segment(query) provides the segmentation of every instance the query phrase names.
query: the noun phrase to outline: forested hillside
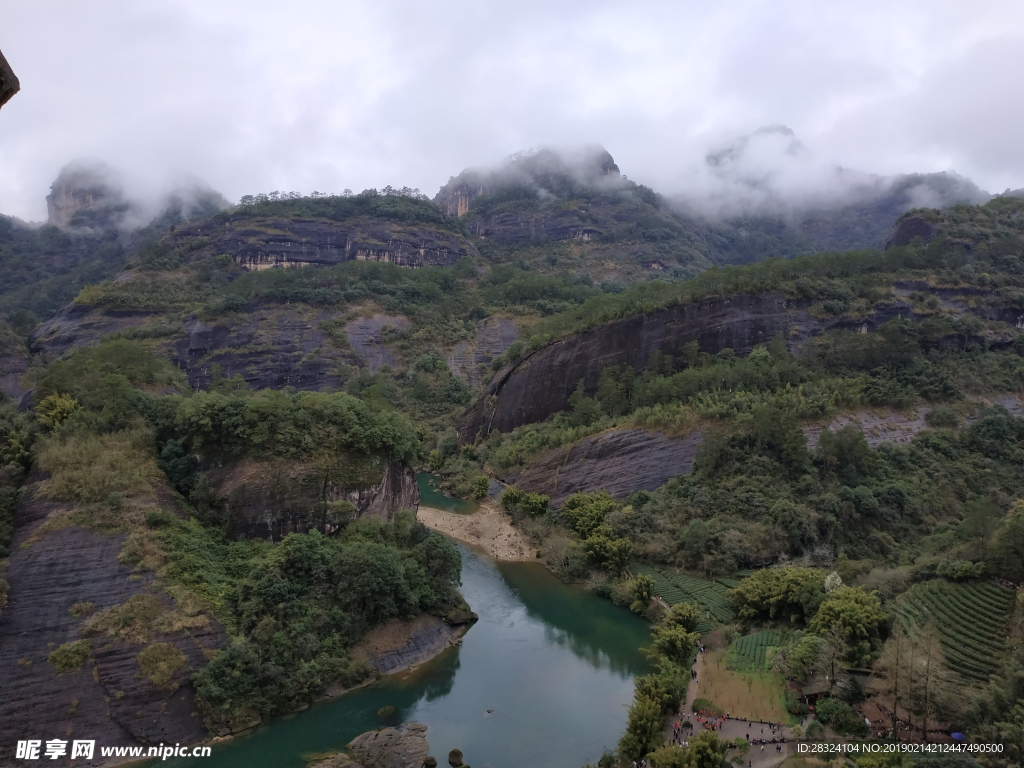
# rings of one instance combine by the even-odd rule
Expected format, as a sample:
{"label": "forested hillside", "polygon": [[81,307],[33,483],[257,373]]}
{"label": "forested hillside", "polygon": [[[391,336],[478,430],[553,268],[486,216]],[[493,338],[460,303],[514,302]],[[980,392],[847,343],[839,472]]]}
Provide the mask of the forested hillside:
{"label": "forested hillside", "polygon": [[[992,739],[1008,727],[1021,696],[1020,594],[993,582],[1024,582],[1024,341],[1024,200],[1002,196],[982,205],[912,210],[893,223],[886,248],[831,252],[721,267],[704,229],[651,191],[621,178],[609,155],[581,171],[538,154],[519,161],[518,177],[460,175],[432,203],[413,189],[324,196],[256,196],[218,214],[165,218],[133,232],[8,225],[2,243],[19,285],[4,294],[0,420],[0,620],[20,639],[1,648],[8,676],[0,718],[17,725],[39,706],[56,718],[72,695],[92,705],[112,697],[110,728],[142,741],[190,740],[241,730],[371,674],[351,651],[373,626],[426,614],[456,625],[470,616],[457,591],[462,560],[449,540],[418,523],[415,471],[430,467],[455,496],[495,496],[553,570],[657,621],[654,650],[660,671],[642,682],[622,756],[647,754],[640,733],[686,690],[680,675],[699,632],[774,631],[731,651],[739,658],[777,641],[801,675],[824,664],[822,643],[834,632],[831,663],[886,673],[907,666],[893,640],[935,641],[962,692],[906,710]],[[948,629],[969,607],[973,594],[997,637],[984,640]],[[54,588],[43,579],[69,551],[77,567]],[[46,267],[77,248],[74,268]],[[41,597],[4,602],[19,589]]]}

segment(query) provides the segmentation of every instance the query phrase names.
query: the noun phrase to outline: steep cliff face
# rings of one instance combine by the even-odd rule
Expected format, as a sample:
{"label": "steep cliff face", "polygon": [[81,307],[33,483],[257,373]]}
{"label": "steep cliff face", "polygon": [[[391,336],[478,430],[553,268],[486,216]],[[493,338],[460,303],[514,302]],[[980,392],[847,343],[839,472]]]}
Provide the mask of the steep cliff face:
{"label": "steep cliff face", "polygon": [[191,254],[191,258],[225,254],[247,269],[258,270],[278,266],[298,267],[313,265],[327,266],[354,260],[388,262],[407,267],[450,266],[461,258],[476,254],[476,248],[462,235],[426,226],[376,219],[365,219],[352,222],[340,222],[323,219],[240,215],[201,221],[181,227],[164,238],[166,244],[176,247],[198,238],[208,238],[208,243]]}
{"label": "steep cliff face", "polygon": [[7,103],[20,89],[20,82],[2,53],[0,53],[0,107]]}
{"label": "steep cliff face", "polygon": [[11,329],[0,320],[0,391],[16,403],[20,405],[28,395],[29,391],[28,383],[22,379],[29,367],[31,360],[29,351],[23,340]]}
{"label": "steep cliff face", "polygon": [[447,357],[447,364],[452,373],[466,381],[473,388],[479,387],[488,371],[487,367],[494,358],[504,353],[519,336],[518,327],[508,318],[493,317],[478,322],[476,329],[476,339],[470,342],[460,342]]}
{"label": "steep cliff face", "polygon": [[900,218],[885,239],[882,247],[887,250],[893,247],[906,246],[916,238],[920,238],[923,243],[927,244],[937,232],[937,228],[924,217],[917,215],[908,215]]}
{"label": "steep cliff face", "polygon": [[778,332],[788,336],[791,328],[818,323],[806,313],[807,303],[794,302],[777,293],[727,297],[712,297],[697,303],[683,304],[660,311],[621,320],[565,338],[527,355],[497,374],[458,425],[460,440],[471,443],[493,430],[508,431],[520,425],[543,420],[554,413],[568,407],[568,399],[582,378],[587,393],[595,392],[601,371],[610,365],[626,365],[642,371],[654,350],[678,356],[687,342],[696,340],[704,351],[715,352],[727,347],[743,355],[757,344],[767,342]]}
{"label": "steep cliff face", "polygon": [[[194,704],[194,691],[188,677],[206,663],[207,654],[225,642],[223,627],[203,613],[189,617],[186,628],[170,631],[149,630],[146,638],[119,639],[103,633],[85,637],[80,631],[93,615],[134,598],[147,600],[165,613],[178,607],[172,599],[155,590],[151,573],[136,573],[117,559],[126,538],[72,525],[43,533],[38,528],[67,506],[34,497],[31,486],[16,511],[14,537],[6,579],[10,582],[9,601],[0,616],[0,740],[0,764],[11,758],[17,738],[65,738],[70,732],[108,744],[198,743],[207,736]],[[165,684],[156,685],[140,673],[139,652],[155,641],[173,646],[185,660]],[[80,666],[61,672],[48,662],[49,654],[61,645],[78,641],[87,643],[88,657]],[[70,612],[74,605],[89,605],[88,610]]]}
{"label": "steep cliff face", "polygon": [[[299,307],[266,308],[206,323],[194,314],[186,315],[179,324],[168,327],[167,335],[154,340],[155,347],[185,372],[194,391],[208,388],[218,368],[224,379],[240,375],[252,388],[282,388],[287,386],[315,390],[338,388],[340,381],[339,366],[360,367],[368,363],[352,345],[339,346],[334,335],[325,330],[324,323],[337,318],[336,314]],[[46,362],[51,362],[75,348],[96,343],[106,335],[166,320],[162,313],[141,311],[117,312],[82,306],[69,305],[33,332],[30,342],[32,351]]]}
{"label": "steep cliff face", "polygon": [[341,458],[328,467],[309,462],[259,461],[248,459],[210,471],[211,483],[218,494],[225,499],[223,511],[228,523],[228,532],[231,537],[264,538],[278,541],[290,533],[317,530],[330,535],[350,517],[336,502],[348,501],[355,506],[355,517],[373,516],[392,522],[397,511],[403,509],[416,513],[420,498],[415,476],[409,468],[358,457]]}
{"label": "steep cliff face", "polygon": [[126,201],[120,188],[111,180],[112,172],[106,167],[83,164],[72,164],[65,167],[51,187],[51,192],[46,198],[49,224],[64,229],[75,227],[101,228],[120,224],[130,207]]}
{"label": "steep cliff face", "polygon": [[[876,305],[868,317],[822,317],[809,313],[810,300],[788,298],[775,292],[749,295],[717,296],[615,321],[554,342],[523,357],[497,373],[456,426],[462,443],[473,443],[493,430],[505,432],[518,426],[539,421],[568,408],[568,399],[581,381],[587,394],[595,393],[601,370],[612,365],[628,366],[639,372],[645,369],[654,350],[677,357],[686,343],[696,341],[701,350],[714,354],[728,347],[743,356],[756,345],[767,342],[780,332],[794,351],[802,342],[825,331],[841,329],[872,332],[891,319],[902,317],[920,321],[924,316],[915,314],[911,305],[897,302]],[[952,292],[944,299],[960,311],[1019,328],[1024,312],[1016,308],[969,307],[963,300],[973,289]],[[987,341],[991,346],[1012,342],[1011,334],[991,334]],[[924,290],[940,294],[924,285]]]}
{"label": "steep cliff face", "polygon": [[[115,311],[70,304],[34,330],[27,346],[13,335],[0,337],[0,389],[17,401],[28,394],[22,378],[34,353],[43,362],[52,362],[74,349],[99,342],[105,336],[159,323],[167,333],[152,341],[157,350],[185,372],[194,391],[208,388],[217,373],[227,380],[239,375],[252,389],[293,387],[320,391],[340,388],[345,368],[365,368],[373,372],[386,364],[396,370],[403,368],[390,336],[411,326],[406,316],[379,313],[354,318],[340,325],[349,315],[295,305],[261,307],[211,321],[189,313],[170,325],[163,312]],[[510,319],[490,318],[477,322],[475,339],[458,343],[446,357],[452,372],[475,389],[489,373],[486,366],[518,339],[518,329]]]}
{"label": "steep cliff face", "polygon": [[572,447],[555,449],[522,470],[501,479],[529,492],[537,492],[549,496],[554,507],[560,507],[567,497],[575,493],[603,489],[616,498],[624,498],[639,490],[655,490],[677,475],[690,473],[702,438],[701,430],[679,437],[669,437],[660,433],[632,429],[614,430],[586,438]]}

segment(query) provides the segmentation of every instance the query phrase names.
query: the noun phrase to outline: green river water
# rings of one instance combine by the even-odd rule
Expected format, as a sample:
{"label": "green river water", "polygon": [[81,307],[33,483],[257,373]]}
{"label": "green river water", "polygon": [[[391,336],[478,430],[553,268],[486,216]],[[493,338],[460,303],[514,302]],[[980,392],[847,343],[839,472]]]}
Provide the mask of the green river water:
{"label": "green river water", "polygon": [[470,514],[476,511],[480,506],[473,501],[448,497],[440,490],[441,477],[428,472],[417,473],[417,482],[420,495],[420,501],[422,505],[458,514]]}
{"label": "green river water", "polygon": [[444,766],[449,749],[459,748],[474,768],[571,768],[596,761],[605,747],[613,747],[624,730],[635,676],[650,671],[640,647],[649,644],[650,632],[647,622],[580,587],[562,583],[543,566],[533,563],[493,563],[460,545],[463,558],[462,593],[480,619],[464,636],[463,642],[412,671],[389,676],[372,685],[274,721],[228,743],[214,746],[211,758],[167,761],[159,765],[204,768],[303,768],[310,754],[340,749],[356,735],[381,726],[375,712],[387,704],[398,708],[398,719],[426,723],[431,752]]}

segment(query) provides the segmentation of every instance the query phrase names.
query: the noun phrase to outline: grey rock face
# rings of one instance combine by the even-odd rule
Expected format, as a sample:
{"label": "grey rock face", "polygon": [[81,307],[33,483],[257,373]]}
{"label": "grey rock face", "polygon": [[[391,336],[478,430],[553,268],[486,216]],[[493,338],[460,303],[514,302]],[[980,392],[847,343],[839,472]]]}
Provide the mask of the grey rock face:
{"label": "grey rock face", "polygon": [[[866,411],[861,411],[854,414],[837,416],[826,425],[828,429],[833,432],[851,424],[864,432],[866,442],[870,448],[876,449],[884,442],[903,444],[909,443],[915,435],[928,427],[926,418],[931,408],[923,407],[911,414],[891,413],[882,415]],[[811,425],[802,428],[807,439],[807,450],[813,450],[817,445],[824,427]]]}
{"label": "grey rock face", "polygon": [[121,189],[110,180],[112,173],[109,168],[84,164],[71,164],[63,168],[57,179],[51,186],[51,192],[46,198],[49,224],[65,229],[78,226],[99,227],[119,224],[130,207],[125,201]]}
{"label": "grey rock face", "polygon": [[908,245],[915,238],[920,238],[924,243],[928,243],[937,232],[937,228],[921,216],[911,215],[902,218],[885,238],[883,249],[887,250],[891,248]]}
{"label": "grey rock face", "polygon": [[399,362],[385,343],[388,329],[404,330],[410,325],[409,320],[402,316],[390,316],[382,314],[375,314],[371,317],[359,317],[346,324],[346,332],[354,353],[365,362],[371,372],[376,372],[381,366],[386,364],[393,368],[399,368]]}
{"label": "grey rock face", "polygon": [[[203,651],[222,645],[226,636],[214,621],[207,627],[158,638],[173,645],[185,654],[189,662],[176,674],[177,691],[157,689],[144,678],[137,679],[139,646],[101,636],[89,639],[91,659],[82,667],[58,675],[46,659],[51,648],[81,639],[78,630],[84,619],[72,616],[68,609],[75,603],[93,602],[96,611],[127,601],[132,595],[147,592],[152,578],[130,581],[131,569],[117,561],[125,536],[112,536],[75,526],[48,533],[24,550],[19,545],[48,513],[61,507],[55,504],[31,499],[19,505],[16,520],[17,528],[6,578],[10,581],[9,603],[0,615],[0,726],[0,764],[5,764],[18,738],[60,738],[72,731],[108,744],[198,743],[207,737],[201,719],[195,711],[194,692],[188,680],[190,666],[196,670],[205,664]],[[52,729],[49,734],[38,731],[42,727]]]}
{"label": "grey rock face", "polygon": [[486,366],[496,357],[502,354],[518,337],[518,329],[512,321],[505,318],[494,317],[478,322],[476,329],[476,338],[471,342],[460,342],[448,357],[447,364],[452,373],[466,381],[473,388],[479,387],[484,380],[484,373],[480,368],[481,364]]}
{"label": "grey rock face", "polygon": [[[324,332],[321,324],[336,317],[331,313],[290,307],[273,306],[210,322],[203,322],[195,314],[184,317],[179,332],[156,341],[157,348],[186,373],[193,390],[208,389],[214,374],[214,365],[219,366],[222,377],[230,379],[239,374],[250,387],[280,389],[288,386],[313,390],[335,389],[340,386],[339,366],[363,366],[361,358],[350,350],[341,348]],[[32,350],[49,362],[78,347],[99,342],[107,334],[142,325],[162,314],[142,311],[116,312],[81,306],[70,305],[38,327],[30,340]]]}
{"label": "grey rock face", "polygon": [[174,246],[198,237],[208,238],[208,244],[192,253],[190,259],[225,253],[244,268],[257,270],[277,266],[332,265],[354,260],[389,262],[405,267],[450,266],[464,256],[476,255],[476,248],[462,235],[422,226],[379,220],[369,220],[347,223],[318,219],[237,216],[226,220],[206,220],[182,227],[166,237],[164,242]]}
{"label": "grey rock face", "polygon": [[23,386],[22,377],[27,371],[31,362],[29,351],[20,340],[0,337],[0,391],[20,406],[31,391]]}
{"label": "grey rock face", "polygon": [[615,430],[586,438],[570,448],[557,448],[520,472],[503,479],[526,491],[542,493],[549,496],[553,506],[560,507],[570,494],[605,489],[615,498],[623,498],[638,490],[655,490],[674,476],[691,472],[702,435],[699,431],[680,437],[668,437],[660,433],[631,428],[631,430]]}
{"label": "grey rock face", "polygon": [[[362,660],[379,673],[386,674],[427,661],[458,640],[462,633],[464,624],[451,624],[435,616],[422,614],[412,621],[392,621],[375,629],[354,648],[352,656]],[[471,615],[470,621],[475,621],[475,613]],[[395,638],[400,638],[402,642],[395,644]],[[378,638],[384,642],[378,643]]]}
{"label": "grey rock face", "polygon": [[697,341],[703,351],[714,352],[729,347],[739,354],[746,354],[756,344],[768,342],[776,333],[788,334],[793,325],[810,317],[800,311],[801,305],[779,294],[765,294],[715,297],[617,321],[567,337],[522,358],[512,366],[498,373],[457,426],[461,441],[471,443],[493,430],[508,431],[519,425],[543,420],[554,413],[568,407],[568,399],[582,378],[587,393],[595,393],[601,370],[612,365],[628,365],[639,371],[645,368],[652,352],[656,350],[678,356],[687,342]]}

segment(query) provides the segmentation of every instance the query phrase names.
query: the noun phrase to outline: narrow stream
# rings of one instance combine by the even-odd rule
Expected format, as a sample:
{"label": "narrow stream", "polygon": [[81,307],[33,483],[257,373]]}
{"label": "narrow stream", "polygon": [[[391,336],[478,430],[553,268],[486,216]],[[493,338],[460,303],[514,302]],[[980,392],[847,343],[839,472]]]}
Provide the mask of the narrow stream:
{"label": "narrow stream", "polygon": [[571,768],[598,760],[604,748],[613,747],[624,730],[635,676],[650,671],[640,647],[649,644],[649,625],[643,620],[580,587],[564,584],[541,565],[533,563],[493,563],[460,545],[464,563],[462,593],[481,619],[466,633],[461,646],[451,648],[411,672],[390,676],[375,684],[273,722],[231,742],[213,747],[212,759],[169,760],[161,765],[231,768],[303,768],[311,754],[340,749],[357,734],[381,726],[375,712],[385,705],[398,707],[400,719],[427,723],[431,752],[443,766],[449,750],[459,748],[476,768]]}
{"label": "narrow stream", "polygon": [[479,509],[479,504],[474,501],[450,497],[444,494],[440,487],[441,478],[433,473],[422,472],[417,474],[417,483],[420,494],[420,501],[422,505],[458,514],[471,514]]}

